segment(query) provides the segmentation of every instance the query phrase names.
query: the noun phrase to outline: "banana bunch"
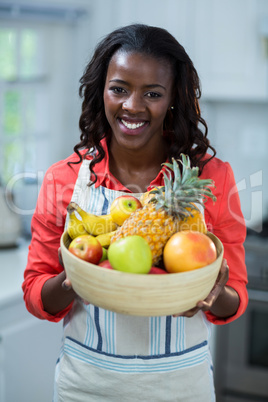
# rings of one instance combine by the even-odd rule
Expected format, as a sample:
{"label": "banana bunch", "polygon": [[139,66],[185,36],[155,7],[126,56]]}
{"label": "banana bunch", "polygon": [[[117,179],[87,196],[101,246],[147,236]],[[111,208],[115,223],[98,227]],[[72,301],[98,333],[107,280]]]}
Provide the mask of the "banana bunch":
{"label": "banana bunch", "polygon": [[[69,214],[69,221],[67,227],[67,231],[69,235],[72,239],[85,234],[89,234],[95,236],[100,242],[103,247],[108,247],[112,236],[114,231],[117,229],[118,225],[114,223],[110,215],[102,215],[100,216],[88,213],[81,208],[76,202],[72,202],[68,205],[67,210]],[[76,216],[78,215],[80,219]]]}
{"label": "banana bunch", "polygon": [[75,213],[75,209],[69,208],[69,205],[67,209],[69,213],[69,220],[68,224],[67,229],[69,236],[73,239],[77,237],[88,233],[85,228],[82,221],[79,219],[77,217]]}
{"label": "banana bunch", "polygon": [[75,202],[70,202],[67,207],[67,211],[69,214],[69,221],[67,227],[67,232],[72,239],[85,234],[89,234],[95,236],[104,248],[108,248],[111,242],[111,239],[115,233],[118,227],[120,227],[127,218],[137,209],[142,207],[142,205],[138,199],[130,195],[123,195],[118,197],[111,203],[110,214],[98,216],[85,211]]}

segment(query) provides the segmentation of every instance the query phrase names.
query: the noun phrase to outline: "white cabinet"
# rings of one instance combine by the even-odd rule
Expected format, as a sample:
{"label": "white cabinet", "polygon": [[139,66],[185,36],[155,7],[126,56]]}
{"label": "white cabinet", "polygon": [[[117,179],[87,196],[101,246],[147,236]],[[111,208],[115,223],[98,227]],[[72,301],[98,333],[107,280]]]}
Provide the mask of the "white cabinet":
{"label": "white cabinet", "polygon": [[115,0],[109,4],[109,12],[103,14],[103,9],[107,9],[106,0],[100,0],[94,4],[94,17],[86,27],[91,27],[91,38],[94,43],[114,28],[136,22],[163,27],[170,31],[184,47],[193,61],[201,80],[203,98],[211,100],[256,101],[268,101],[268,38],[264,39],[264,33],[260,32],[264,18],[268,22],[268,0],[167,0],[163,1],[147,0]]}
{"label": "white cabinet", "polygon": [[53,391],[54,374],[56,362],[59,355],[62,332],[62,322],[56,323],[40,320],[30,314],[27,310],[24,303],[21,286],[23,279],[23,274],[27,261],[28,245],[28,241],[21,241],[17,248],[0,249],[0,371],[0,402],[47,402],[52,401]]}
{"label": "white cabinet", "polygon": [[10,302],[0,308],[0,402],[13,402],[17,401],[24,402],[47,402],[52,401],[55,364],[59,353],[62,328],[62,322],[57,324],[39,320],[28,313],[22,299],[14,302]]}
{"label": "white cabinet", "polygon": [[268,68],[267,41],[260,32],[262,17],[268,17],[268,3],[261,0],[227,0],[223,1],[217,0],[195,0],[195,14],[192,26],[195,31],[195,38],[193,51],[194,61],[201,80],[204,98],[220,100],[228,99],[235,100],[253,100],[264,101],[268,100]]}

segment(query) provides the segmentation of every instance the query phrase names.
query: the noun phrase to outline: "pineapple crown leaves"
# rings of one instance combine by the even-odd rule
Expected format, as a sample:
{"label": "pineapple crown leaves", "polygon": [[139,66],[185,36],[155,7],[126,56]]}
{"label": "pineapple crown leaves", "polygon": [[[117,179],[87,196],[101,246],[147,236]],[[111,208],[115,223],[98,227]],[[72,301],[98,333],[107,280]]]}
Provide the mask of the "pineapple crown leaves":
{"label": "pineapple crown leaves", "polygon": [[[209,196],[215,202],[216,198],[211,191],[211,187],[216,187],[212,179],[201,179],[198,177],[199,169],[198,167],[191,167],[189,155],[181,154],[181,160],[177,161],[173,158],[171,163],[165,163],[162,165],[168,167],[167,172],[164,172],[164,187],[158,187],[151,192],[155,196],[149,201],[156,204],[156,209],[164,208],[168,213],[176,217],[183,219],[188,216],[192,215],[191,210],[195,209],[195,210],[199,211],[198,207],[194,204],[198,204],[204,207],[204,204]],[[180,169],[178,162],[182,163],[182,173]]]}

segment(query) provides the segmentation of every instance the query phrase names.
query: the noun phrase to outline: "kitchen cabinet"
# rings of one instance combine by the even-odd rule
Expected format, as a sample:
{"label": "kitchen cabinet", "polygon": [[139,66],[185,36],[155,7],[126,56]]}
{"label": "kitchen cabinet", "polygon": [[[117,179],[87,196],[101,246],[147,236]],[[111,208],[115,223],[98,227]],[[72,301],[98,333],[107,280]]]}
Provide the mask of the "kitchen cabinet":
{"label": "kitchen cabinet", "polygon": [[[106,0],[99,0],[94,6],[94,18],[91,22],[91,37],[94,44],[101,37],[119,26],[130,24],[134,21],[165,28],[179,40],[193,61],[201,80],[202,92],[202,100],[259,101],[264,102],[268,101],[268,27],[266,32],[266,25],[268,25],[268,2],[264,0],[204,0],[167,0],[163,2],[156,2],[152,0],[143,1],[115,0],[105,15],[102,10],[107,8]],[[103,23],[99,25],[99,18]],[[113,13],[115,7],[117,11]]]}
{"label": "kitchen cabinet", "polygon": [[52,401],[55,364],[59,354],[62,329],[62,323],[52,323],[40,320],[34,317],[26,310],[23,299],[21,288],[23,273],[26,264],[27,256],[27,244],[23,244],[15,249],[0,250],[0,275],[1,279],[0,286],[0,402],[13,402],[17,401],[24,402],[45,402]]}
{"label": "kitchen cabinet", "polygon": [[[27,312],[22,301],[20,301],[6,307],[0,311],[0,391],[0,402],[12,402],[16,401],[25,402],[43,402],[52,401],[54,372],[57,357],[59,353],[61,330],[58,324],[54,324],[37,320]],[[8,322],[5,321],[8,314]]]}
{"label": "kitchen cabinet", "polygon": [[261,0],[227,0],[223,2],[216,0],[195,0],[195,6],[192,27],[195,31],[194,47],[191,54],[200,77],[203,90],[204,99],[229,100],[249,100],[268,101],[268,66],[267,39],[261,31],[261,24],[266,16],[268,22],[268,3]]}

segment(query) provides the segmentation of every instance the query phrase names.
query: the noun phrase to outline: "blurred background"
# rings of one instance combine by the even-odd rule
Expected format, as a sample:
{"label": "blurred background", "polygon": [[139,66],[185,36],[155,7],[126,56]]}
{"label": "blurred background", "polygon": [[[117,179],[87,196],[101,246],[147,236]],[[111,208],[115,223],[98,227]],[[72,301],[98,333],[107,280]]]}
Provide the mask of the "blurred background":
{"label": "blurred background", "polygon": [[80,134],[78,126],[81,104],[78,94],[79,81],[98,41],[113,29],[131,23],[139,22],[166,28],[178,39],[192,59],[199,74],[202,86],[201,110],[209,129],[208,135],[220,158],[229,162],[233,168],[248,230],[246,252],[250,281],[250,303],[247,315],[236,324],[213,330],[213,352],[215,359],[215,375],[219,402],[268,401],[268,387],[266,383],[268,376],[268,293],[267,289],[268,273],[267,263],[268,167],[268,0],[262,0],[96,0],[15,0],[0,2],[0,402],[39,402],[51,400],[55,364],[58,354],[62,325],[42,322],[29,315],[25,309],[22,298],[21,287],[30,239],[30,221],[45,171],[53,163],[68,156],[79,139]]}

